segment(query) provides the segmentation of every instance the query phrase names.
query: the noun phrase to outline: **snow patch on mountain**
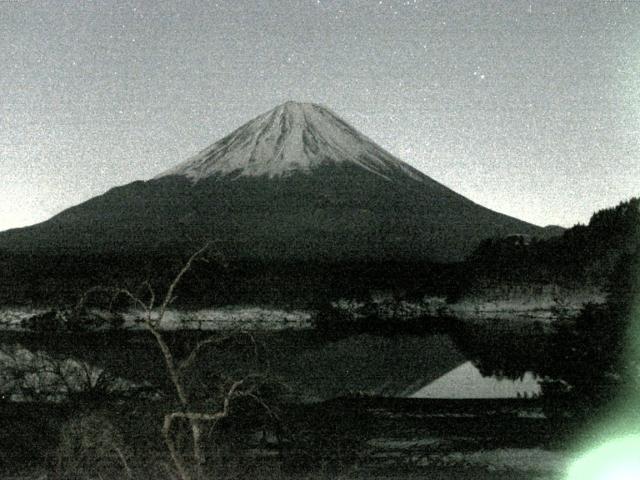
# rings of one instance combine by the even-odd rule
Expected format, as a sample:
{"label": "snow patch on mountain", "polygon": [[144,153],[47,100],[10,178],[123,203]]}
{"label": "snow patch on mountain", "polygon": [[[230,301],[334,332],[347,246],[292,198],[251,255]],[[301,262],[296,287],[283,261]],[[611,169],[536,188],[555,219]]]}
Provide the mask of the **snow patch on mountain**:
{"label": "snow patch on mountain", "polygon": [[390,181],[399,174],[419,182],[434,182],[425,175],[398,159],[353,128],[331,111],[319,105],[308,103],[287,102],[255,118],[222,139],[171,169],[160,174],[156,178],[174,175],[185,176],[195,182],[211,176],[266,176],[270,178],[290,175],[294,172],[308,173],[322,165],[347,163],[357,166]]}

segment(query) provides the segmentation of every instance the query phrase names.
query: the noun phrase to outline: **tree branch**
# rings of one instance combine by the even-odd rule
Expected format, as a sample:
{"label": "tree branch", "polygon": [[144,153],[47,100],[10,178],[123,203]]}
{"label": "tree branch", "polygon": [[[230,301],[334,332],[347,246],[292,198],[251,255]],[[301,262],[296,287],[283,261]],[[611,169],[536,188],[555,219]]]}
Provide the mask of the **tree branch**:
{"label": "tree branch", "polygon": [[209,249],[211,242],[206,242],[204,246],[194,253],[191,256],[175,278],[171,284],[160,307],[159,318],[162,319],[165,313],[167,307],[173,299],[173,293],[175,289],[180,282],[182,278],[188,271],[195,260]]}
{"label": "tree branch", "polygon": [[206,339],[199,342],[195,346],[191,351],[188,357],[181,362],[180,363],[178,368],[181,373],[191,367],[193,363],[196,359],[199,354],[205,347],[210,346],[219,346],[230,339],[227,337],[219,337],[211,336]]}

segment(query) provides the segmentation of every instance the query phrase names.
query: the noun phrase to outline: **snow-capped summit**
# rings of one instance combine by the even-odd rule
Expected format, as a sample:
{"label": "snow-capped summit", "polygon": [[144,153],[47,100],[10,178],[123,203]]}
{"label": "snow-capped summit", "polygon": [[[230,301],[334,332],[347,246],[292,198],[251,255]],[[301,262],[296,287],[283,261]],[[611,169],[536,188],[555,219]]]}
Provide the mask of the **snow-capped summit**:
{"label": "snow-capped summit", "polygon": [[395,157],[364,136],[327,108],[316,104],[288,101],[253,119],[227,136],[171,169],[160,174],[156,178],[173,175],[183,175],[195,181],[212,176],[262,176],[273,177],[286,176],[294,172],[309,172],[320,165],[348,163],[353,164],[389,180],[394,174],[403,173],[418,181],[430,180],[426,176]]}

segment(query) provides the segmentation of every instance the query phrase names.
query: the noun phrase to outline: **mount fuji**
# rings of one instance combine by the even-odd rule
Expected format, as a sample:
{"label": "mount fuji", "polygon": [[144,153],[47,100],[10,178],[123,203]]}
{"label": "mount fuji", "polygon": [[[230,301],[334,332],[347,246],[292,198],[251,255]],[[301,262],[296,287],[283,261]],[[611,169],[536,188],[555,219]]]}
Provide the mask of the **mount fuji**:
{"label": "mount fuji", "polygon": [[138,181],[118,187],[71,208],[38,225],[0,233],[0,250],[4,253],[74,255],[169,255],[192,248],[194,239],[214,238],[227,258],[274,262],[309,261],[327,262],[354,261],[460,261],[485,238],[513,234],[547,236],[544,229],[485,208],[458,194],[393,156],[326,108],[315,104],[287,102],[255,118],[194,156],[148,181]]}

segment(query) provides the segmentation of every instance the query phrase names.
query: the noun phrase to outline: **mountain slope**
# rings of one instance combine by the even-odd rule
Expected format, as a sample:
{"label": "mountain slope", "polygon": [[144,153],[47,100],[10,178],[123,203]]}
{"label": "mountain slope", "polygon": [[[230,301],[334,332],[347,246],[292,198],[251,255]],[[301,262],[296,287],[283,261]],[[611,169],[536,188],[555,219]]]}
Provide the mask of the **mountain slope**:
{"label": "mountain slope", "polygon": [[316,105],[288,102],[257,117],[190,159],[146,182],[139,181],[117,188],[63,212],[46,222],[32,227],[0,233],[0,249],[6,252],[30,252],[78,254],[160,254],[177,253],[194,239],[215,238],[228,259],[258,259],[268,261],[331,261],[358,260],[449,261],[462,259],[484,238],[517,233],[545,236],[544,229],[484,208],[459,195],[394,157],[325,108]]}

